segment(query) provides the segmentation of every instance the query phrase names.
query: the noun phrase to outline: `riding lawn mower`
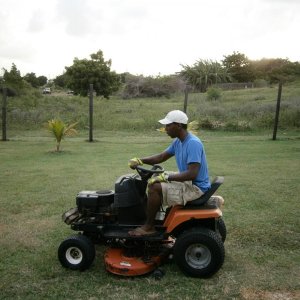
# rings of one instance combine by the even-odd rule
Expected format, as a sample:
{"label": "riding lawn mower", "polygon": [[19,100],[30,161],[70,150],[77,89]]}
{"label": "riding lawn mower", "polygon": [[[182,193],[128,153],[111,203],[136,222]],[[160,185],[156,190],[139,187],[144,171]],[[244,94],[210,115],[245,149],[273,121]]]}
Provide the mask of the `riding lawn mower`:
{"label": "riding lawn mower", "polygon": [[142,225],[146,221],[147,187],[147,182],[150,177],[165,171],[160,165],[154,165],[150,170],[140,166],[136,167],[137,174],[129,174],[119,177],[115,183],[115,190],[89,191],[82,191],[77,194],[76,201],[77,206],[64,213],[62,217],[64,222],[79,234],[70,236],[61,243],[58,249],[58,257],[62,266],[69,269],[82,271],[88,269],[94,261],[96,253],[95,248],[96,244],[107,245],[104,255],[105,267],[108,272],[123,276],[138,276],[152,273],[159,277],[164,275],[160,266],[166,261],[172,259],[183,273],[188,276],[205,278],[213,275],[222,267],[225,255],[224,242],[226,238],[226,227],[222,217],[220,201],[222,205],[223,197],[213,195],[225,179],[221,177],[217,177],[212,181],[210,190],[199,198],[189,202],[184,206],[178,205],[168,208],[161,207],[156,217],[155,234],[140,236],[130,236],[128,232]]}

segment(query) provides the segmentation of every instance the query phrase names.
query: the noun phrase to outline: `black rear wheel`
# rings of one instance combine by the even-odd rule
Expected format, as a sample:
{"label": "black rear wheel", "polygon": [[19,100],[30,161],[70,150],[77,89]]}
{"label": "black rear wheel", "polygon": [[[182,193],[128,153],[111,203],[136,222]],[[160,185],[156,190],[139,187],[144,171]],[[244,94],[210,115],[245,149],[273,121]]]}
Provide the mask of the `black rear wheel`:
{"label": "black rear wheel", "polygon": [[220,217],[217,221],[217,222],[219,233],[221,237],[223,243],[225,242],[227,234],[227,230],[224,220],[221,218]]}
{"label": "black rear wheel", "polygon": [[177,237],[174,248],[174,257],[175,261],[182,272],[189,276],[196,277],[209,277],[216,273],[221,267],[224,261],[225,251],[224,246],[220,237],[217,233],[207,228],[196,227],[182,233],[182,234]]}
{"label": "black rear wheel", "polygon": [[95,247],[89,238],[83,235],[75,235],[68,238],[61,243],[58,249],[58,256],[59,260],[63,267],[68,268],[74,270],[80,270],[82,271],[90,267],[95,257]]}

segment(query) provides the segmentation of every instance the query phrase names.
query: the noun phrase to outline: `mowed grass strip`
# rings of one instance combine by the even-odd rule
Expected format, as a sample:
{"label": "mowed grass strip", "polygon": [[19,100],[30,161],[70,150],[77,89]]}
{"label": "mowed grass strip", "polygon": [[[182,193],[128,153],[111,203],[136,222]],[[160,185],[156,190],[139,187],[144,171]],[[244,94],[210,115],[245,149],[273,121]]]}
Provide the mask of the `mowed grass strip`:
{"label": "mowed grass strip", "polygon": [[[129,158],[157,153],[166,147],[171,140],[165,135],[154,131],[146,133],[105,131],[95,133],[95,142],[89,144],[84,135],[63,140],[61,153],[54,153],[55,141],[40,132],[19,132],[8,142],[0,142],[0,244],[0,299],[173,299],[298,299],[300,295],[299,273],[300,250],[300,228],[299,213],[300,144],[299,133],[293,133],[290,138],[281,138],[277,141],[271,141],[269,135],[261,134],[242,135],[220,132],[199,132],[205,144],[211,177],[222,174],[226,180],[218,192],[225,198],[224,217],[228,231],[228,237],[225,243],[226,255],[224,266],[214,277],[205,280],[185,277],[173,262],[165,265],[166,275],[161,281],[155,281],[150,275],[132,279],[113,276],[105,271],[103,260],[104,246],[97,246],[97,256],[91,268],[84,272],[74,272],[62,268],[57,259],[57,248],[62,240],[75,233],[61,221],[62,213],[75,205],[76,193],[81,190],[113,189],[115,180],[121,175],[133,172],[126,166]],[[175,160],[164,163],[165,169],[176,170]]]}

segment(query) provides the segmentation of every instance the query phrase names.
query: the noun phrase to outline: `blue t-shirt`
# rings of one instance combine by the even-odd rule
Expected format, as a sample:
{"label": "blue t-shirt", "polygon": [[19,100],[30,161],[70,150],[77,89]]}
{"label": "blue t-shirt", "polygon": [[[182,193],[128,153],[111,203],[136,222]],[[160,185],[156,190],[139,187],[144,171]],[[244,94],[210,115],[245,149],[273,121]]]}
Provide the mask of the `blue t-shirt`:
{"label": "blue t-shirt", "polygon": [[188,164],[193,163],[200,163],[200,168],[197,177],[193,180],[193,184],[197,186],[204,192],[210,189],[210,183],[208,169],[205,152],[203,145],[200,139],[194,135],[188,132],[188,134],[182,143],[177,137],[172,143],[166,150],[171,156],[175,155],[177,165],[179,172],[183,172],[188,170]]}

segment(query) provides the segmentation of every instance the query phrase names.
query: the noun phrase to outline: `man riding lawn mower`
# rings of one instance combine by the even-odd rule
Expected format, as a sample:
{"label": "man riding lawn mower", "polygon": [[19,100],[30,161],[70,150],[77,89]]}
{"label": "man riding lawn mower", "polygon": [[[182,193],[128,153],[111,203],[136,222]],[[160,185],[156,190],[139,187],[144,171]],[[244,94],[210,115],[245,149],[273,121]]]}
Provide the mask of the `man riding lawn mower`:
{"label": "man riding lawn mower", "polygon": [[[58,250],[58,256],[61,263],[64,267],[81,270],[87,269],[93,261],[95,256],[95,242],[109,245],[104,256],[106,269],[112,273],[125,276],[133,276],[146,274],[156,270],[168,257],[173,257],[179,268],[187,275],[197,277],[209,277],[219,270],[224,261],[225,252],[223,243],[226,237],[226,228],[222,216],[221,206],[225,203],[222,197],[213,195],[218,188],[223,182],[223,177],[218,177],[210,184],[205,153],[202,142],[195,136],[187,131],[187,115],[180,111],[171,111],[160,123],[165,125],[166,133],[174,140],[166,150],[159,154],[143,158],[134,158],[129,161],[129,166],[139,173],[121,176],[115,183],[115,191],[83,191],[77,195],[77,207],[67,212],[63,216],[65,222],[71,225],[72,230],[81,231],[80,235],[73,236],[62,242]],[[175,173],[165,172],[159,164],[172,157],[175,156],[179,172]],[[153,165],[151,169],[143,168],[143,164]]]}

